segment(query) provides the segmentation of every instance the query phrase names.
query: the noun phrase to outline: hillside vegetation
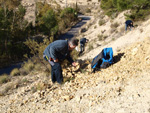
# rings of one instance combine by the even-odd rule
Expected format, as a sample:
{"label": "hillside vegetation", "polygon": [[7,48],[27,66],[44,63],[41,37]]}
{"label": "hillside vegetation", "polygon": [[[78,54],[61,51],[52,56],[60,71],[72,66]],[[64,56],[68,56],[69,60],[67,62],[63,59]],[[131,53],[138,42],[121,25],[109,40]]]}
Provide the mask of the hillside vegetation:
{"label": "hillside vegetation", "polygon": [[[143,41],[135,44],[119,52],[114,55],[114,64],[107,69],[103,69],[92,74],[90,72],[90,65],[88,61],[81,63],[87,65],[82,72],[77,72],[73,73],[76,78],[69,79],[61,86],[57,84],[52,84],[47,77],[43,73],[37,74],[31,74],[22,78],[27,80],[22,84],[24,86],[20,87],[19,85],[18,89],[15,89],[7,95],[0,97],[0,103],[1,111],[3,112],[7,111],[12,112],[37,112],[35,111],[42,112],[80,112],[84,113],[91,112],[119,112],[120,110],[124,112],[148,112],[150,107],[145,105],[149,103],[149,98],[150,86],[149,82],[150,78],[149,74],[150,62],[150,49],[149,45],[150,43],[150,39],[148,38]],[[64,69],[64,78],[71,77],[71,71]],[[1,90],[7,85],[2,85]]]}
{"label": "hillside vegetation", "polygon": [[126,15],[129,19],[136,20],[138,20],[143,19],[143,21],[148,14],[149,14],[150,8],[150,4],[149,0],[132,0],[134,1],[128,0],[102,0],[101,3],[101,8],[105,10],[106,14],[110,16],[115,15],[121,11],[127,10],[131,10],[131,14],[130,15]]}
{"label": "hillside vegetation", "polygon": [[[72,54],[79,63],[78,67],[74,68],[64,62],[63,66],[63,71],[64,81],[62,85],[52,83],[50,73],[50,65],[41,59],[44,48],[56,38],[54,34],[59,34],[58,30],[68,27],[67,22],[69,24],[77,19],[74,13],[75,10],[71,8],[66,8],[62,10],[53,10],[48,4],[38,3],[39,10],[37,10],[37,15],[35,27],[30,23],[32,30],[27,34],[32,37],[22,44],[26,44],[30,53],[36,57],[33,57],[24,64],[21,69],[14,69],[9,76],[4,73],[0,78],[0,112],[13,112],[26,113],[30,112],[49,113],[128,113],[132,112],[137,113],[150,113],[150,70],[149,72],[150,66],[150,19],[133,22],[138,26],[130,31],[125,32],[124,23],[126,19],[125,15],[129,15],[136,10],[137,7],[128,7],[129,3],[139,5],[141,10],[149,10],[149,3],[145,0],[139,0],[139,4],[136,0],[134,2],[125,0],[126,1],[118,0],[101,0],[101,7],[104,10],[98,9],[89,13],[93,15],[90,21],[83,26],[77,38],[85,37],[90,40],[86,45],[85,52],[79,57],[77,57],[78,52],[74,50]],[[114,63],[107,68],[98,70],[94,73],[91,72],[91,61],[104,47],[112,47],[114,52]],[[42,43],[36,40],[33,40],[36,33],[39,33],[46,36]],[[1,28],[0,30],[7,30],[10,26],[6,29]],[[112,8],[113,13],[109,14],[112,11],[108,8]],[[54,21],[51,24],[48,20]],[[109,16],[104,15],[106,12]],[[81,32],[83,28],[85,32]],[[130,10],[124,11],[126,9]],[[21,6],[22,9],[25,9]],[[120,5],[125,4],[127,5]]]}
{"label": "hillside vegetation", "polygon": [[[31,1],[32,2],[28,4],[24,4],[19,1],[15,0],[12,1],[8,0],[1,0],[0,3],[0,44],[1,42],[0,49],[0,68],[11,64],[17,62],[19,62],[38,53],[38,51],[36,51],[36,47],[31,47],[31,45],[28,40],[29,39],[38,43],[42,43],[42,41],[45,37],[49,43],[57,39],[60,34],[66,32],[68,28],[75,24],[78,20],[76,12],[76,10],[72,8],[69,8],[61,9],[57,3],[58,7],[54,8],[50,5],[46,3],[39,2],[35,2]],[[30,15],[27,15],[33,20],[29,20],[25,19],[26,15],[30,12]],[[33,55],[33,51],[34,49],[35,53]],[[31,9],[28,11],[29,7]]]}

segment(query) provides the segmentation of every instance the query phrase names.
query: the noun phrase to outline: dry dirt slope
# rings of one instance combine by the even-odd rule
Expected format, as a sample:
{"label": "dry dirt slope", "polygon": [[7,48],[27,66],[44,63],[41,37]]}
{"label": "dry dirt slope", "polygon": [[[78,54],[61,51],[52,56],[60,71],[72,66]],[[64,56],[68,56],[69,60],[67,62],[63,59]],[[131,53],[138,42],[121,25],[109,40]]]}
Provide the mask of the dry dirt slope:
{"label": "dry dirt slope", "polygon": [[[12,94],[0,97],[0,112],[2,113],[6,112],[23,113],[34,113],[32,112],[41,113],[99,113],[150,113],[150,69],[150,38],[148,38],[143,41],[135,44],[121,51],[114,56],[115,63],[111,66],[104,70],[98,71],[94,74],[90,74],[89,72],[81,73],[75,73],[75,79],[67,82],[63,85],[59,86],[56,84],[48,87],[44,90],[33,93],[31,88],[33,84],[27,85],[29,86],[19,88],[12,93]],[[30,78],[36,75],[29,75]],[[39,74],[35,76],[40,76]],[[88,69],[85,70],[88,71]]]}
{"label": "dry dirt slope", "polygon": [[[150,66],[150,38],[146,38],[143,42],[136,43],[129,47],[122,50],[114,55],[115,62],[113,65],[106,69],[99,71],[94,74],[89,73],[88,65],[82,73],[75,73],[75,79],[67,82],[63,85],[59,86],[56,84],[52,85],[51,82],[49,84],[45,84],[46,78],[44,78],[43,73],[31,74],[23,78],[28,79],[31,83],[18,88],[14,90],[8,95],[0,97],[0,113],[10,112],[11,113],[34,113],[32,112],[41,113],[131,113],[150,113],[150,70],[149,72]],[[40,83],[44,86],[46,86],[44,90],[33,93],[32,87]],[[135,36],[134,32],[130,32],[126,35]],[[148,34],[148,28],[143,32],[144,38],[147,31]],[[4,88],[6,84],[1,86],[0,92]],[[144,28],[149,25],[148,23]],[[92,37],[93,37],[91,32]]]}

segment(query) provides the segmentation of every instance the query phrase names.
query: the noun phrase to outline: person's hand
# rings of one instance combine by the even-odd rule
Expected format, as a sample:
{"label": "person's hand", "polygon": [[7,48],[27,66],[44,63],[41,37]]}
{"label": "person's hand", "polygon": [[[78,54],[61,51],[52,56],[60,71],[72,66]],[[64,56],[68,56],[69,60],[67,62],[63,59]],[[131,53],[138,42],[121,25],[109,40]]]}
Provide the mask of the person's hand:
{"label": "person's hand", "polygon": [[76,64],[78,63],[74,62],[72,64],[74,67],[78,65]]}
{"label": "person's hand", "polygon": [[54,62],[58,62],[58,59],[55,59]]}

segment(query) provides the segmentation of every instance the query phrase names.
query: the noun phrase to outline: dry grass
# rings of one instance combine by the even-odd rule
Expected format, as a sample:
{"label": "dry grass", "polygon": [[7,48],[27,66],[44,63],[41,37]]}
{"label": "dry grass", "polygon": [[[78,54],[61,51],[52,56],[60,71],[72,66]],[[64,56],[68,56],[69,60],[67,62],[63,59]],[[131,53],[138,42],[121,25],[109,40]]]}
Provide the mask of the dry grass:
{"label": "dry grass", "polygon": [[19,69],[17,68],[16,68],[12,70],[10,74],[12,76],[16,76],[20,75]]}
{"label": "dry grass", "polygon": [[29,82],[27,78],[23,78],[25,79],[22,79],[22,83],[25,84]]}
{"label": "dry grass", "polygon": [[0,96],[5,96],[10,89],[12,89],[13,85],[11,84],[7,84],[9,85],[6,85],[5,89],[1,90],[0,92]]}
{"label": "dry grass", "polygon": [[115,32],[116,30],[116,28],[112,28],[110,32],[111,34]]}
{"label": "dry grass", "polygon": [[123,26],[122,26],[119,31],[122,32],[126,31],[125,30],[125,27]]}
{"label": "dry grass", "polygon": [[43,68],[42,64],[38,63],[34,66],[34,69],[37,71],[41,71],[42,66]]}
{"label": "dry grass", "polygon": [[97,36],[99,40],[100,41],[106,40],[105,39],[109,36],[105,35],[100,35],[100,34]]}
{"label": "dry grass", "polygon": [[103,39],[103,35],[99,34],[98,33],[98,37],[97,35],[99,41],[102,41]]}
{"label": "dry grass", "polygon": [[99,21],[99,26],[101,26],[105,24],[106,23],[105,20],[101,19]]}
{"label": "dry grass", "polygon": [[18,70],[20,71],[20,75],[23,75],[24,76],[28,74],[29,72],[28,73],[25,69],[21,68]]}
{"label": "dry grass", "polygon": [[0,96],[6,96],[4,95],[8,94],[9,91],[9,94],[11,90],[18,88],[21,83],[22,83],[21,79],[16,80],[18,81],[13,81],[6,84],[5,83],[5,87],[2,87],[1,91],[0,89]]}
{"label": "dry grass", "polygon": [[32,87],[31,88],[32,93],[34,93],[39,90],[40,91],[46,89],[47,85],[43,83],[39,83],[41,82],[38,83]]}
{"label": "dry grass", "polygon": [[0,84],[6,83],[10,80],[8,75],[6,74],[4,74],[0,76]]}
{"label": "dry grass", "polygon": [[143,31],[142,27],[140,30],[141,34]]}
{"label": "dry grass", "polygon": [[111,28],[116,28],[120,25],[116,22],[112,24],[111,23]]}
{"label": "dry grass", "polygon": [[94,49],[93,45],[94,44],[90,43],[88,45],[88,51],[92,51],[90,50]]}
{"label": "dry grass", "polygon": [[86,11],[86,13],[91,13],[91,9],[87,8]]}
{"label": "dry grass", "polygon": [[29,61],[24,63],[23,68],[27,73],[31,72],[34,68],[34,64],[30,59]]}

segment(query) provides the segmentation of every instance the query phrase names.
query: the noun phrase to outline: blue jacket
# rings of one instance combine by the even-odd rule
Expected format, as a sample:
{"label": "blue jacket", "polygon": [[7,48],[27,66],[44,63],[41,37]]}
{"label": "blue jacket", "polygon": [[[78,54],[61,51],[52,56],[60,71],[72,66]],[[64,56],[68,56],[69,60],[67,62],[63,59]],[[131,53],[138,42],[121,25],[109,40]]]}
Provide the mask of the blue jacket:
{"label": "blue jacket", "polygon": [[85,44],[87,39],[85,38],[81,38],[80,40],[80,44]]}
{"label": "blue jacket", "polygon": [[46,48],[43,53],[45,55],[50,59],[51,58],[55,60],[58,59],[60,61],[64,60],[66,58],[68,61],[72,63],[73,61],[73,60],[70,56],[69,45],[68,44],[68,40],[57,40],[49,44]]}
{"label": "blue jacket", "polygon": [[[133,24],[134,23],[130,20],[127,20],[125,23],[127,26],[134,27]],[[132,24],[131,25],[131,23],[132,23]]]}

